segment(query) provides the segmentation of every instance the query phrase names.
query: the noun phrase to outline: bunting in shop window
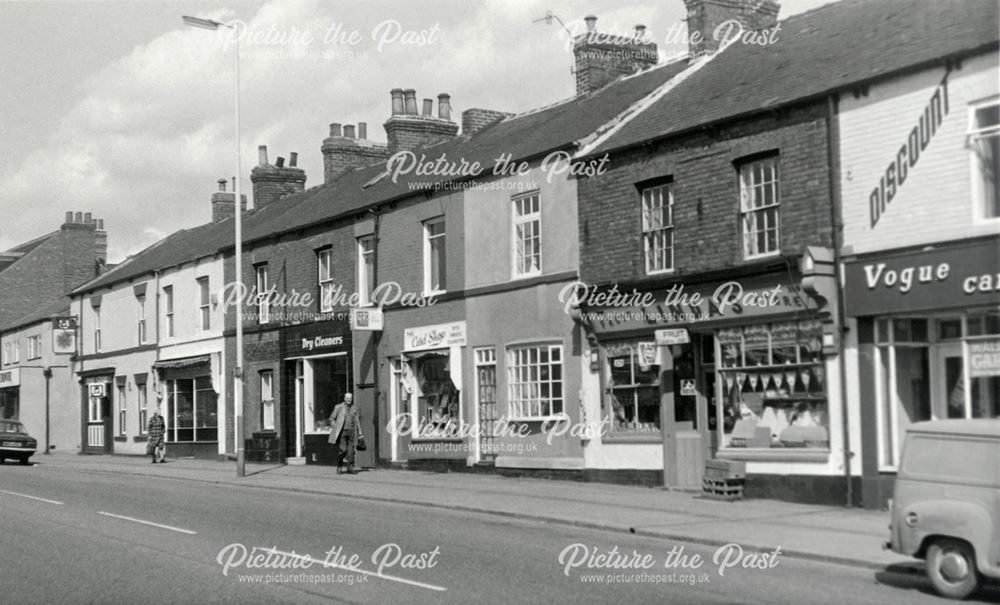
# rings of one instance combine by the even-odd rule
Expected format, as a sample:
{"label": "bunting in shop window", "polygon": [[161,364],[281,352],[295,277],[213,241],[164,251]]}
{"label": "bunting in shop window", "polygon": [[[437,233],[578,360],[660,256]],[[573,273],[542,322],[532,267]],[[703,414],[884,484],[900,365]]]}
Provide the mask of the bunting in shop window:
{"label": "bunting in shop window", "polygon": [[747,373],[743,372],[736,372],[736,380],[739,387],[742,393],[744,389],[745,382],[747,377]]}
{"label": "bunting in shop window", "polygon": [[782,377],[780,373],[770,373],[770,379],[773,385],[773,388],[778,389],[782,388]]}
{"label": "bunting in shop window", "polygon": [[756,373],[750,373],[749,376],[751,391],[757,391],[757,386],[759,382],[760,376]]}
{"label": "bunting in shop window", "polygon": [[816,379],[818,388],[822,388],[824,380],[825,374],[825,369],[821,366],[817,366],[813,368],[813,373]]}
{"label": "bunting in shop window", "polygon": [[787,385],[790,392],[794,392],[796,383],[796,372],[791,371],[785,373],[785,380]]}
{"label": "bunting in shop window", "polygon": [[808,369],[804,369],[800,371],[800,379],[803,385],[804,390],[808,392],[811,381],[811,374]]}
{"label": "bunting in shop window", "polygon": [[733,389],[735,380],[731,373],[726,373],[725,377],[726,389],[728,395]]}

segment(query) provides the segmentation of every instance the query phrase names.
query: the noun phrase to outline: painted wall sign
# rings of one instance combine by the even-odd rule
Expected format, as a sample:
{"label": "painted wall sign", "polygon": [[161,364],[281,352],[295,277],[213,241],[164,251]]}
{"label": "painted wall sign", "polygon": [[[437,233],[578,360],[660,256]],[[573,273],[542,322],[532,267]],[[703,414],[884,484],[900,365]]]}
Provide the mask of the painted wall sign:
{"label": "painted wall sign", "polygon": [[1000,303],[1000,240],[994,238],[976,243],[945,247],[901,255],[878,257],[846,263],[845,307],[848,314],[854,316],[876,315]]}
{"label": "painted wall sign", "polygon": [[20,371],[19,367],[14,369],[0,371],[0,388],[17,387],[20,383]]}
{"label": "painted wall sign", "polygon": [[918,120],[888,164],[876,187],[872,191],[869,197],[869,205],[871,226],[873,230],[907,179],[908,171],[914,168],[919,160],[921,152],[925,150],[938,130],[949,111],[948,86],[948,72],[934,91]]}
{"label": "painted wall sign", "polygon": [[404,351],[416,351],[450,347],[454,345],[466,345],[466,321],[411,328],[404,330],[404,339],[403,343]]}
{"label": "painted wall sign", "polygon": [[969,368],[970,376],[974,378],[981,377],[1000,376],[1000,339],[982,341],[970,341],[968,345],[969,349]]}

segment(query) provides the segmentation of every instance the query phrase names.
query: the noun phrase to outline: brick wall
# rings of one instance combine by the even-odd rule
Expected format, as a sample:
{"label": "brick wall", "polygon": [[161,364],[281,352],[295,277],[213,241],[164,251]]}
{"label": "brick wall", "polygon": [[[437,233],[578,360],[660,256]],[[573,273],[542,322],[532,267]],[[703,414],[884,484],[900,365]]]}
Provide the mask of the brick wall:
{"label": "brick wall", "polygon": [[[690,44],[690,51],[695,53],[717,50],[720,40],[716,40],[714,33],[719,26],[728,20],[735,19],[747,30],[757,30],[769,28],[775,25],[780,8],[779,4],[771,0],[685,0],[688,13],[688,31],[693,32],[700,32],[699,42]],[[723,31],[719,35],[726,35]]]}
{"label": "brick wall", "polygon": [[637,184],[662,177],[672,177],[674,198],[675,276],[743,265],[740,225],[740,210],[737,162],[744,157],[777,149],[779,155],[780,245],[781,254],[799,254],[806,245],[832,246],[825,112],[825,106],[818,104],[783,113],[773,113],[723,129],[702,132],[612,156],[606,174],[579,181],[581,279],[595,284],[639,279],[645,276],[640,199]]}
{"label": "brick wall", "polygon": [[459,127],[455,122],[429,116],[405,115],[393,115],[384,124],[387,137],[389,154],[402,150],[413,150],[455,137],[458,133]]}
{"label": "brick wall", "polygon": [[301,169],[293,167],[281,167],[266,165],[258,165],[252,169],[250,178],[253,186],[254,207],[259,209],[288,195],[303,191],[306,180],[305,172]]}
{"label": "brick wall", "polygon": [[466,135],[474,133],[480,130],[484,127],[504,117],[511,116],[515,114],[500,111],[480,108],[472,108],[462,112],[462,125],[461,132]]}

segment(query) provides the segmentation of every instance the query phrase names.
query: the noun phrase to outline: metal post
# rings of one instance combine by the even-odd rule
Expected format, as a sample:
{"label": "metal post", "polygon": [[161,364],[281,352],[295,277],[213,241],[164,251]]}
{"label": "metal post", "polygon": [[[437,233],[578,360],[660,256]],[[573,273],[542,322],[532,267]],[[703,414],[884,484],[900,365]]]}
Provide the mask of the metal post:
{"label": "metal post", "polygon": [[[237,477],[245,477],[245,451],[243,419],[244,414],[243,403],[243,388],[244,384],[243,369],[244,360],[243,341],[243,320],[242,297],[236,296],[236,365],[234,377],[234,398]],[[235,109],[236,178],[235,183],[235,267],[236,279],[242,282],[242,219],[241,172],[240,131],[239,75],[239,31],[233,26],[235,65],[235,99],[234,103]]]}

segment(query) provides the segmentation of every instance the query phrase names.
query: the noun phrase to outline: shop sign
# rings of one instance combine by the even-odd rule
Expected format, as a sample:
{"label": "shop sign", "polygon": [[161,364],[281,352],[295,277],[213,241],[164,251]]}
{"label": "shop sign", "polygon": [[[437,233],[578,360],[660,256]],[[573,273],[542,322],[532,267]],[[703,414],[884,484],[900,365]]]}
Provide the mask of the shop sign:
{"label": "shop sign", "polygon": [[76,352],[76,343],[77,321],[76,317],[57,317],[52,320],[53,353],[58,354],[72,354]]}
{"label": "shop sign", "polygon": [[20,368],[16,368],[14,369],[0,371],[0,388],[17,387],[20,383],[20,376],[19,378]]}
{"label": "shop sign", "polygon": [[695,383],[694,379],[682,379],[681,382],[680,396],[696,396],[697,394]]}
{"label": "shop sign", "polygon": [[864,316],[1000,303],[1000,240],[991,239],[978,243],[856,261],[846,264],[845,277],[845,307],[849,316]]}
{"label": "shop sign", "polygon": [[417,351],[444,348],[456,345],[466,345],[466,321],[457,322],[405,329],[404,334],[404,351]]}
{"label": "shop sign", "polygon": [[343,352],[349,350],[351,345],[351,335],[350,324],[345,318],[332,321],[320,322],[312,324],[302,324],[288,327],[285,332],[283,338],[286,348],[285,357],[290,358],[309,355],[318,355]]}
{"label": "shop sign", "polygon": [[980,341],[970,341],[968,345],[969,349],[969,362],[970,376],[974,378],[981,377],[1000,376],[1000,339]]}
{"label": "shop sign", "polygon": [[677,345],[690,343],[690,338],[688,330],[683,328],[673,328],[671,329],[661,329],[655,331],[655,338],[657,343],[661,345]]}
{"label": "shop sign", "polygon": [[354,330],[359,330],[380,331],[384,329],[384,315],[381,308],[373,307],[371,308],[360,308],[352,309],[350,316],[351,328]]}
{"label": "shop sign", "polygon": [[106,396],[106,387],[105,383],[101,382],[102,383],[91,383],[89,386],[89,393],[90,397],[95,398],[100,398]]}

